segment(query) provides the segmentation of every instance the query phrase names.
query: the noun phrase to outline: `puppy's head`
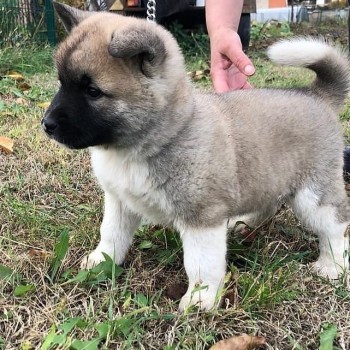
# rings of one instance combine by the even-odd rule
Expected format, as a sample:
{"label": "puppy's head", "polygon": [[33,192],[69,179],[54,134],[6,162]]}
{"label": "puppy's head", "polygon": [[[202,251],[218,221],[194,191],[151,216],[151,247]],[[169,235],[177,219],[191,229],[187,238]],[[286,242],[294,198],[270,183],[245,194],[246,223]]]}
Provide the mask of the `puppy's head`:
{"label": "puppy's head", "polygon": [[83,148],[91,146],[113,144],[122,147],[130,146],[146,135],[153,126],[160,123],[159,117],[169,108],[169,102],[187,81],[182,56],[174,39],[168,32],[159,26],[141,19],[120,16],[115,14],[81,11],[59,3],[54,3],[55,9],[70,35],[58,48],[55,59],[61,85],[42,121],[43,130],[52,138],[70,148]]}

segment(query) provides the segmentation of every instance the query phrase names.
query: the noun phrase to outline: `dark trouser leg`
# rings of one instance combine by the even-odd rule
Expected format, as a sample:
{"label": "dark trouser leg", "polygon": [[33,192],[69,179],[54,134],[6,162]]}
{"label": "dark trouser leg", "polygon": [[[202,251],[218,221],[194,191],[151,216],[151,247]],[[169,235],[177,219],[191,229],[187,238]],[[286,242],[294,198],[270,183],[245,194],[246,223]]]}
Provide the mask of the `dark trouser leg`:
{"label": "dark trouser leg", "polygon": [[249,48],[250,38],[250,13],[245,13],[241,15],[238,31],[242,44],[243,50],[245,51]]}

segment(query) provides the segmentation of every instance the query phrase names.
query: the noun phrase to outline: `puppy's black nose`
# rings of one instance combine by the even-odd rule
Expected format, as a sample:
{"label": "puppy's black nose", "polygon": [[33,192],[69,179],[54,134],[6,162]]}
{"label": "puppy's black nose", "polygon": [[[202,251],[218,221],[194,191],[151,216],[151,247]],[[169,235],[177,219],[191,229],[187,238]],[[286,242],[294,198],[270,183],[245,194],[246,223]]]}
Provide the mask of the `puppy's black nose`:
{"label": "puppy's black nose", "polygon": [[43,118],[41,122],[43,129],[47,134],[53,134],[55,130],[57,127],[57,123],[53,120],[49,118]]}

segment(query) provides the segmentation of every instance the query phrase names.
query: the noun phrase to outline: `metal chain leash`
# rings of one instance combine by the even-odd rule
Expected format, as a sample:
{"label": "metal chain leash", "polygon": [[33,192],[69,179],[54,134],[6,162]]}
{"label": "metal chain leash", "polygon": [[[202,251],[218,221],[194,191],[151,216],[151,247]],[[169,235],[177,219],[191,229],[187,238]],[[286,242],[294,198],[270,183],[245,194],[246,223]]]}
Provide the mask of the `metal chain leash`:
{"label": "metal chain leash", "polygon": [[148,0],[147,3],[147,21],[154,22],[155,24],[156,20],[156,0]]}

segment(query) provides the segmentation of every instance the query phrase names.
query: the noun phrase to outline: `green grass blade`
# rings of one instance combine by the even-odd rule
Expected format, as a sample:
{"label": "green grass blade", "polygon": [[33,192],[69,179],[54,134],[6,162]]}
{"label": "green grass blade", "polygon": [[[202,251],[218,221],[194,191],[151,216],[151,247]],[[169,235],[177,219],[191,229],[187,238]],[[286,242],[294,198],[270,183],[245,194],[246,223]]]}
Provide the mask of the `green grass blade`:
{"label": "green grass blade", "polygon": [[60,236],[58,242],[55,246],[54,251],[54,258],[53,258],[49,272],[51,280],[52,281],[54,281],[57,276],[58,271],[67,252],[69,247],[69,236],[67,231],[63,231]]}
{"label": "green grass blade", "polygon": [[320,335],[320,345],[319,350],[333,350],[333,343],[336,337],[337,333],[337,326],[333,324],[328,324],[326,325],[325,325]]}

